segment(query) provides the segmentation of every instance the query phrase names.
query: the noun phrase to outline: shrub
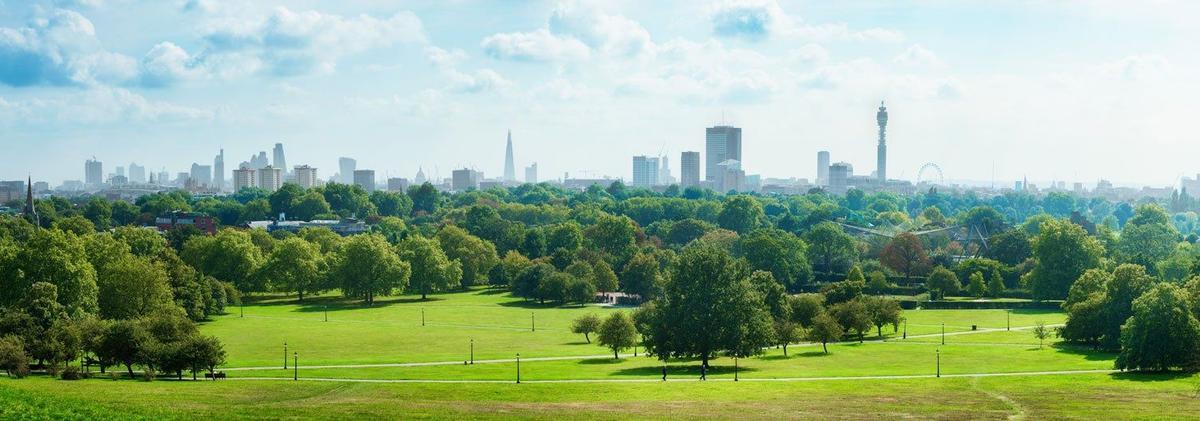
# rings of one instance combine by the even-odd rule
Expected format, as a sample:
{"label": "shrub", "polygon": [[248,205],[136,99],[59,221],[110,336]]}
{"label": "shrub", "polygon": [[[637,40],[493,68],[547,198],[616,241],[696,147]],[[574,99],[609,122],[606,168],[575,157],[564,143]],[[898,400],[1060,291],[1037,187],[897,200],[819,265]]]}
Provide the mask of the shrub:
{"label": "shrub", "polygon": [[157,374],[153,368],[147,367],[143,370],[142,380],[148,382],[155,380]]}
{"label": "shrub", "polygon": [[82,372],[79,367],[73,366],[66,366],[61,373],[61,380],[80,380],[86,378],[86,373]]}

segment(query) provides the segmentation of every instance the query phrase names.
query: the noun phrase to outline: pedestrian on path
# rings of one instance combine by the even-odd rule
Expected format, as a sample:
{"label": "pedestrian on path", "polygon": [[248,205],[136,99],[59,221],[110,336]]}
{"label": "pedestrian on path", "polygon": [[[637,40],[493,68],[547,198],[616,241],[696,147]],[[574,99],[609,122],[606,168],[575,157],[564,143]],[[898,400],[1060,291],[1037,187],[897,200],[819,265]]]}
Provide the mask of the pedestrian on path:
{"label": "pedestrian on path", "polygon": [[707,367],[706,365],[702,365],[700,369],[700,380],[702,381],[706,381],[706,377]]}
{"label": "pedestrian on path", "polygon": [[662,368],[662,381],[664,381],[664,383],[667,379],[667,368],[665,364]]}

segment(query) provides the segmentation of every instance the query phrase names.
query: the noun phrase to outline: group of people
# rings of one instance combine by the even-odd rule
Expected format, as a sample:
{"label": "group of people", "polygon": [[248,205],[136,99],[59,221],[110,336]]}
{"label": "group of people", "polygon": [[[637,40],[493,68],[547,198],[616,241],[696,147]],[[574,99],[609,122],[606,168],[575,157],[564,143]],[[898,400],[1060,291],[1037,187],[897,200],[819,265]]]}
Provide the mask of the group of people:
{"label": "group of people", "polygon": [[[708,367],[706,363],[701,365],[700,370],[700,381],[706,381],[706,376]],[[667,381],[667,366],[664,364],[662,367],[662,381]]]}

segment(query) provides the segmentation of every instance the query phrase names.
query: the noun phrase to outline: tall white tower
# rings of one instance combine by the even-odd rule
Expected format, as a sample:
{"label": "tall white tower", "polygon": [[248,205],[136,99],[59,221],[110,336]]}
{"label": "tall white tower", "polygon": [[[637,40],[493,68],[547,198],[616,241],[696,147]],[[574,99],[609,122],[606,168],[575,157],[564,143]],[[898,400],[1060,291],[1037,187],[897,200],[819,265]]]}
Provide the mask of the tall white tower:
{"label": "tall white tower", "polygon": [[887,178],[886,171],[886,128],[888,120],[888,112],[882,101],[877,113],[877,121],[879,133],[877,151],[877,176],[880,182],[886,182]]}
{"label": "tall white tower", "polygon": [[511,134],[511,130],[508,131],[507,140],[506,151],[503,177],[505,182],[516,182],[512,139]]}

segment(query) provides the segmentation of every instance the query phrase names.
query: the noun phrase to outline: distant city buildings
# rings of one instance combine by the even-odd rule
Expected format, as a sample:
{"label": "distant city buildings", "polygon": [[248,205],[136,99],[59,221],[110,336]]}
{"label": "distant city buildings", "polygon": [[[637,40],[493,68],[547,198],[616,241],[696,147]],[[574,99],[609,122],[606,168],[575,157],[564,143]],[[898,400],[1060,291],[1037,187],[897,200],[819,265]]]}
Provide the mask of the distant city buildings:
{"label": "distant city buildings", "polygon": [[525,168],[525,182],[527,183],[534,184],[538,183],[538,164],[535,162],[529,166]]}
{"label": "distant city buildings", "polygon": [[[215,156],[213,162],[213,182],[212,187],[219,192],[224,191],[225,187],[225,177],[224,154],[223,149],[220,149],[218,155]],[[132,165],[131,170],[132,172]]]}
{"label": "distant city buildings", "polygon": [[191,165],[190,177],[195,184],[200,187],[208,187],[212,186],[212,167],[208,165],[202,165],[194,163]]}
{"label": "distant city buildings", "polygon": [[414,180],[414,185],[420,185],[425,184],[428,180],[421,167],[419,167],[418,171],[415,175]]}
{"label": "distant city buildings", "polygon": [[510,129],[507,136],[503,181],[507,183],[515,183],[516,181],[515,168],[513,152],[513,147],[511,131]]}
{"label": "distant city buildings", "polygon": [[827,151],[819,151],[817,154],[817,167],[816,184],[819,186],[828,186],[830,159],[830,153]]}
{"label": "distant city buildings", "polygon": [[637,156],[632,157],[632,186],[648,188],[658,184],[659,159],[657,157]]}
{"label": "distant city buildings", "polygon": [[376,187],[375,171],[367,169],[355,170],[353,173],[353,184],[363,188],[366,192],[370,193],[375,191]]}
{"label": "distant city buildings", "polygon": [[296,182],[299,186],[305,189],[316,187],[319,185],[317,168],[312,167],[308,165],[300,165],[293,168],[293,172],[295,176]]}
{"label": "distant city buildings", "polygon": [[742,129],[730,126],[715,126],[706,129],[705,180],[717,186],[725,185],[721,178],[725,173],[719,168],[720,164],[729,160],[742,161]]}
{"label": "distant city buildings", "polygon": [[695,151],[685,151],[681,153],[680,168],[680,186],[686,188],[700,185],[700,153]]}
{"label": "distant city buildings", "polygon": [[235,192],[239,191],[245,188],[252,188],[256,186],[256,170],[248,167],[249,166],[243,166],[233,171],[233,188]]}
{"label": "distant city buildings", "polygon": [[357,163],[354,159],[346,157],[341,157],[339,160],[339,173],[337,182],[343,184],[352,184],[354,180],[353,179],[354,173],[357,168]]}
{"label": "distant city buildings", "polygon": [[90,187],[98,187],[104,183],[103,174],[103,167],[102,162],[94,159],[87,160],[85,164],[85,184]]}
{"label": "distant city buildings", "polygon": [[130,182],[136,184],[145,184],[147,181],[146,174],[146,170],[144,166],[139,165],[135,163],[131,163],[128,168],[128,177]]}
{"label": "distant city buildings", "polygon": [[273,150],[272,164],[273,168],[279,169],[285,177],[288,175],[288,167],[286,163],[286,160],[282,143],[275,143]]}
{"label": "distant city buildings", "polygon": [[887,179],[886,166],[887,161],[886,136],[886,128],[888,120],[888,116],[887,109],[881,101],[876,118],[878,128],[877,165],[876,176],[881,183],[886,183]]}
{"label": "distant city buildings", "polygon": [[387,190],[390,192],[404,192],[408,189],[409,185],[409,180],[405,178],[397,178],[393,177],[387,179]]}
{"label": "distant city buildings", "polygon": [[273,192],[282,187],[284,180],[283,170],[269,165],[256,171],[256,187],[260,188],[269,192]]}
{"label": "distant city buildings", "polygon": [[215,234],[217,230],[216,223],[213,217],[203,213],[183,212],[173,212],[155,217],[155,226],[161,231],[168,231],[176,227],[185,226],[190,226],[194,227],[200,231],[210,235]]}
{"label": "distant city buildings", "polygon": [[475,190],[479,189],[479,183],[482,178],[482,173],[471,169],[464,168],[452,171],[452,183],[451,187],[453,190],[458,192],[470,190]]}

